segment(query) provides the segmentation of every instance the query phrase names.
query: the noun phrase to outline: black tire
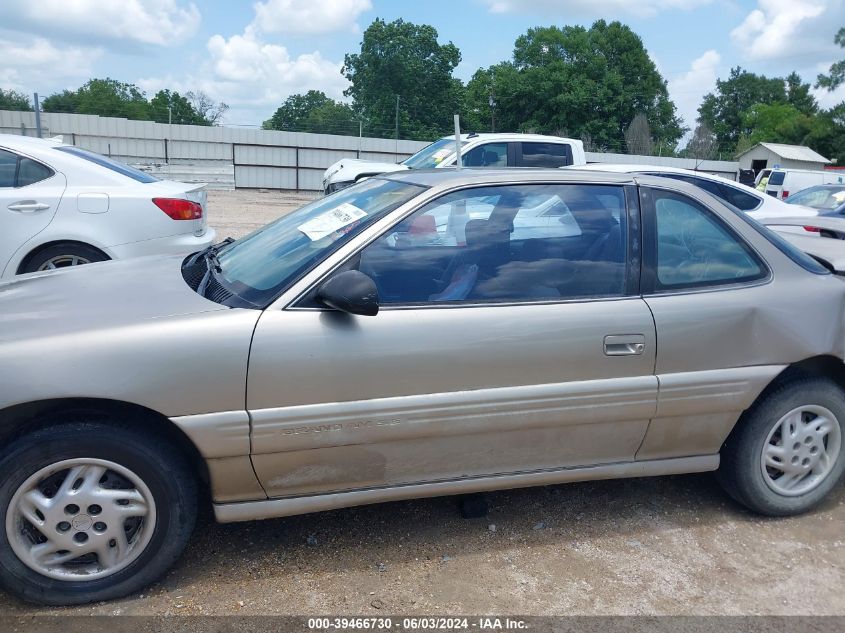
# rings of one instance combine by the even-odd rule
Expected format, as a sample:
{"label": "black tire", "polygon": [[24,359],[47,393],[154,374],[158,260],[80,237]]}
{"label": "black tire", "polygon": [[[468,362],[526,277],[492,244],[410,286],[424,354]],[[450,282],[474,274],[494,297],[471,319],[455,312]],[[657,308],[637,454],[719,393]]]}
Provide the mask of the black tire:
{"label": "black tire", "polygon": [[21,273],[26,273],[35,272],[39,270],[48,262],[56,258],[67,258],[78,257],[84,259],[86,263],[91,263],[105,261],[110,258],[101,251],[86,244],[70,242],[60,243],[49,246],[37,252],[28,259],[22,268]]}
{"label": "black tire", "polygon": [[[105,423],[80,421],[42,429],[16,439],[0,457],[0,585],[9,592],[27,601],[47,605],[71,605],[119,598],[139,590],[158,579],[178,558],[188,541],[196,520],[197,494],[196,481],[184,456],[163,438]],[[138,476],[148,488],[155,503],[156,521],[150,540],[135,560],[126,567],[110,575],[92,580],[58,580],[36,572],[20,560],[10,545],[5,525],[10,503],[17,489],[30,477],[44,467],[64,460],[76,458],[108,460],[128,469]]]}
{"label": "black tire", "polygon": [[774,389],[747,411],[722,448],[720,466],[716,474],[721,485],[732,498],[754,511],[767,516],[788,516],[806,512],[821,502],[840,480],[845,469],[845,441],[840,441],[840,447],[832,469],[818,485],[805,493],[793,496],[778,493],[766,481],[761,466],[761,456],[770,431],[781,418],[794,409],[814,405],[823,407],[833,414],[839,427],[840,438],[845,439],[845,394],[840,386],[830,380],[819,378],[811,378],[792,381]]}

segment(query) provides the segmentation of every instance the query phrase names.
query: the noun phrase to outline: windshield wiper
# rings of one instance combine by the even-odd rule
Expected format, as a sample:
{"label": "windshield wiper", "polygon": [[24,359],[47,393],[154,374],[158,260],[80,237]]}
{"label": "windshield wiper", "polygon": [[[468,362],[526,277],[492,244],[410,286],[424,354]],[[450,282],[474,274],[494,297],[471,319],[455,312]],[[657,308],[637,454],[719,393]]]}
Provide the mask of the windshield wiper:
{"label": "windshield wiper", "polygon": [[233,237],[228,237],[218,244],[212,245],[193,255],[187,263],[188,266],[195,264],[201,257],[204,258],[207,269],[195,291],[200,295],[204,297],[209,283],[214,275],[222,271],[218,258],[218,253],[221,248],[235,241]]}

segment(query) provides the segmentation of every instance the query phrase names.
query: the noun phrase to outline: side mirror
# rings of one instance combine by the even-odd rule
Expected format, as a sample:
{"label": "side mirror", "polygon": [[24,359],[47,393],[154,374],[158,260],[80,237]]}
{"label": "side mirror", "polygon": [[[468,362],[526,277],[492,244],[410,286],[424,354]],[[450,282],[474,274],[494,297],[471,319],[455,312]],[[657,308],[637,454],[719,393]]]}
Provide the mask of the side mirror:
{"label": "side mirror", "polygon": [[332,277],[320,287],[317,293],[317,300],[325,306],[351,314],[370,316],[376,316],[379,310],[379,299],[377,286],[369,276],[356,270],[348,270]]}

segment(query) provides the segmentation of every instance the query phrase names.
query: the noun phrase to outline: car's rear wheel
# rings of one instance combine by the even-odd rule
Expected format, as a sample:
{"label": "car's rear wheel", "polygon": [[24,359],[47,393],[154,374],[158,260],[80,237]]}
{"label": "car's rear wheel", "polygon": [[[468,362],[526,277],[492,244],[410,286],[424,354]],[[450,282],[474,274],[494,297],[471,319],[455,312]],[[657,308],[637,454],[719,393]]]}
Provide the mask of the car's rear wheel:
{"label": "car's rear wheel", "polygon": [[819,503],[841,479],[845,465],[845,394],[836,383],[823,379],[806,379],[788,383],[774,390],[750,409],[723,446],[718,478],[730,495],[751,509],[766,515],[783,516],[805,512]]}
{"label": "car's rear wheel", "polygon": [[107,260],[110,259],[101,251],[84,243],[64,243],[54,244],[39,251],[30,257],[23,267],[22,272],[25,273],[51,270]]}
{"label": "car's rear wheel", "polygon": [[184,457],[163,439],[103,423],[76,422],[40,430],[16,439],[0,459],[0,511],[4,520],[0,536],[0,585],[27,601],[56,605],[77,604],[120,597],[146,586],[165,572],[182,551],[193,527],[196,514],[196,483]]}

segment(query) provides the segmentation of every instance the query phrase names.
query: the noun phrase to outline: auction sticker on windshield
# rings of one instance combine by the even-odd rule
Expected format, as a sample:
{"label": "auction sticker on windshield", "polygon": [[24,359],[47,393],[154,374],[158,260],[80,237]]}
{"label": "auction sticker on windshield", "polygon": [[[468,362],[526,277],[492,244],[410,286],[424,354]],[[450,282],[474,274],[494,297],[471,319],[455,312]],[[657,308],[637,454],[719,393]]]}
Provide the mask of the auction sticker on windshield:
{"label": "auction sticker on windshield", "polygon": [[319,240],[352,223],[366,216],[368,214],[358,207],[349,203],[344,203],[298,226],[298,230],[305,234],[310,240],[315,241]]}
{"label": "auction sticker on windshield", "polygon": [[443,148],[434,153],[432,157],[435,164],[439,164],[441,162],[453,152],[450,148]]}

